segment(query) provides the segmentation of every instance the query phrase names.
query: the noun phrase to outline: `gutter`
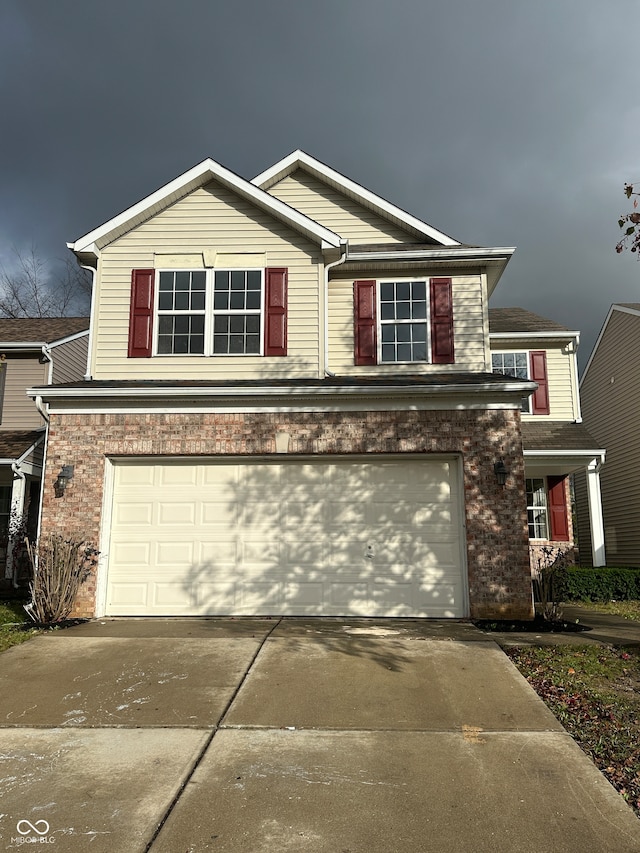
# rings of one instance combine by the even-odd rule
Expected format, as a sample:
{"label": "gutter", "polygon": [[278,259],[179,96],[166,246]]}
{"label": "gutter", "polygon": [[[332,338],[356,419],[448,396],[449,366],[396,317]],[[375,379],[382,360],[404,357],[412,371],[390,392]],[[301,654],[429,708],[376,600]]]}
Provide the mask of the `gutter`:
{"label": "gutter", "polygon": [[334,376],[329,369],[329,331],[328,327],[329,309],[329,272],[335,267],[342,264],[347,260],[348,252],[348,241],[341,241],[340,247],[341,255],[339,259],[324,266],[325,273],[324,292],[324,375],[330,377]]}
{"label": "gutter", "polygon": [[365,261],[422,259],[435,260],[439,259],[446,260],[458,259],[469,260],[478,259],[485,260],[510,258],[515,251],[515,247],[493,248],[459,248],[454,247],[445,249],[409,251],[396,252],[392,251],[378,252],[359,252],[349,253],[349,260]]}
{"label": "gutter", "polygon": [[96,293],[95,283],[96,283],[97,268],[83,263],[78,260],[79,265],[81,268],[90,272],[92,276],[91,285],[91,300],[89,322],[89,336],[87,348],[87,361],[84,379],[90,381],[92,378],[90,371],[90,366],[92,354],[93,333],[94,325],[94,317]]}
{"label": "gutter", "polygon": [[532,393],[537,387],[537,383],[529,381],[511,382],[472,384],[420,385],[330,386],[326,387],[304,386],[293,388],[285,386],[267,387],[252,386],[247,388],[210,386],[202,387],[181,387],[177,386],[124,388],[66,388],[59,386],[26,389],[28,396],[46,398],[46,401],[71,398],[96,399],[105,398],[120,399],[128,397],[140,398],[223,397],[257,397],[344,396],[406,396],[410,394],[438,394],[486,392],[519,393]]}

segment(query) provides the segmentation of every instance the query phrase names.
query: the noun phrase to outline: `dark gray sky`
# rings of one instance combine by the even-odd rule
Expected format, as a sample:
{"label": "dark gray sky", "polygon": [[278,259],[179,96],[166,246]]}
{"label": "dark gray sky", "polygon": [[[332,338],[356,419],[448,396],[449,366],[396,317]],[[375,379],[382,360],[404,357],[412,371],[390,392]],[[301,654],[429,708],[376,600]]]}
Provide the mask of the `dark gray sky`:
{"label": "dark gray sky", "polygon": [[634,74],[640,5],[636,0],[445,0],[144,0],[0,0],[0,262],[11,267],[13,246],[23,250],[35,244],[46,259],[64,258],[67,242],[91,230],[208,156],[249,179],[298,147],[460,241],[489,246],[518,247],[493,299],[493,305],[519,305],[583,331],[581,359],[583,365],[611,301],[640,301],[640,266],[633,255],[616,255],[617,216],[629,207],[622,190],[625,181],[640,178],[640,108]]}

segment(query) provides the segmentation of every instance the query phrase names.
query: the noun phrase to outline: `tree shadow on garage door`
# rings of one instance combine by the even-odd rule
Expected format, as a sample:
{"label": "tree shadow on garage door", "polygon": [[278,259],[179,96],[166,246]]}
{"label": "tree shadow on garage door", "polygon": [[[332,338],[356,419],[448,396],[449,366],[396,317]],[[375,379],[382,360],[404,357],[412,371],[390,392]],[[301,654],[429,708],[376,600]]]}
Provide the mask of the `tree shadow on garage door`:
{"label": "tree shadow on garage door", "polygon": [[462,566],[457,475],[452,457],[425,457],[420,458],[380,457],[279,457],[275,460],[226,458],[204,464],[194,503],[199,521],[194,533],[176,528],[172,544],[185,537],[185,551],[194,557],[181,573],[184,605],[193,615],[368,617],[420,617],[447,618],[464,616],[465,575]]}

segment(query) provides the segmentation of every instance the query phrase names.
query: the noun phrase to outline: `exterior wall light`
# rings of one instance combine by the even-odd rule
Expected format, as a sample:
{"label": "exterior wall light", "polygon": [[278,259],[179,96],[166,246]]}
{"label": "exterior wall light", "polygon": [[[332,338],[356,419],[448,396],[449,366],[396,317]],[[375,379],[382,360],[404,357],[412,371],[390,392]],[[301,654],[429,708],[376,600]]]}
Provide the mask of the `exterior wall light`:
{"label": "exterior wall light", "polygon": [[55,493],[57,497],[61,497],[64,493],[69,482],[74,476],[74,465],[63,465],[55,482],[54,487]]}
{"label": "exterior wall light", "polygon": [[498,485],[503,486],[505,485],[507,476],[509,475],[509,471],[506,467],[503,459],[501,459],[494,464],[494,473],[495,473]]}

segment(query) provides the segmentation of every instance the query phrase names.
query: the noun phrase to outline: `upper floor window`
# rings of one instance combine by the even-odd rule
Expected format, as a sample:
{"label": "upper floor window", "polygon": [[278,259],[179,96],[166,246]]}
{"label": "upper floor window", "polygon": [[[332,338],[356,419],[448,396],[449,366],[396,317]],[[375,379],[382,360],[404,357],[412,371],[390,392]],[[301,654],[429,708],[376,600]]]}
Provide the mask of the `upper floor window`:
{"label": "upper floor window", "polygon": [[[513,352],[492,352],[492,372],[503,374],[527,381],[529,380],[529,357],[527,351],[517,351]],[[522,398],[521,405],[521,411],[530,414],[531,410],[530,398],[528,395]]]}
{"label": "upper floor window", "polygon": [[236,270],[212,269],[180,270],[133,270],[132,282],[128,357],[149,357],[153,355],[270,355],[281,356],[287,354],[287,270],[282,268]]}
{"label": "upper floor window", "polygon": [[393,279],[354,281],[355,365],[430,363],[437,364],[454,363],[454,341],[452,283],[450,278],[415,279]]}
{"label": "upper floor window", "polygon": [[158,283],[158,319],[157,354],[230,354],[234,355],[261,354],[263,313],[263,270],[196,270],[192,271],[160,271]]}
{"label": "upper floor window", "polygon": [[379,287],[380,346],[379,354],[381,362],[392,362],[405,363],[427,361],[427,340],[428,336],[426,280],[414,281],[382,281]]}
{"label": "upper floor window", "polygon": [[492,352],[492,371],[526,381],[535,381],[539,387],[532,394],[522,398],[521,409],[523,413],[538,415],[546,415],[550,414],[546,351],[512,351]]}

